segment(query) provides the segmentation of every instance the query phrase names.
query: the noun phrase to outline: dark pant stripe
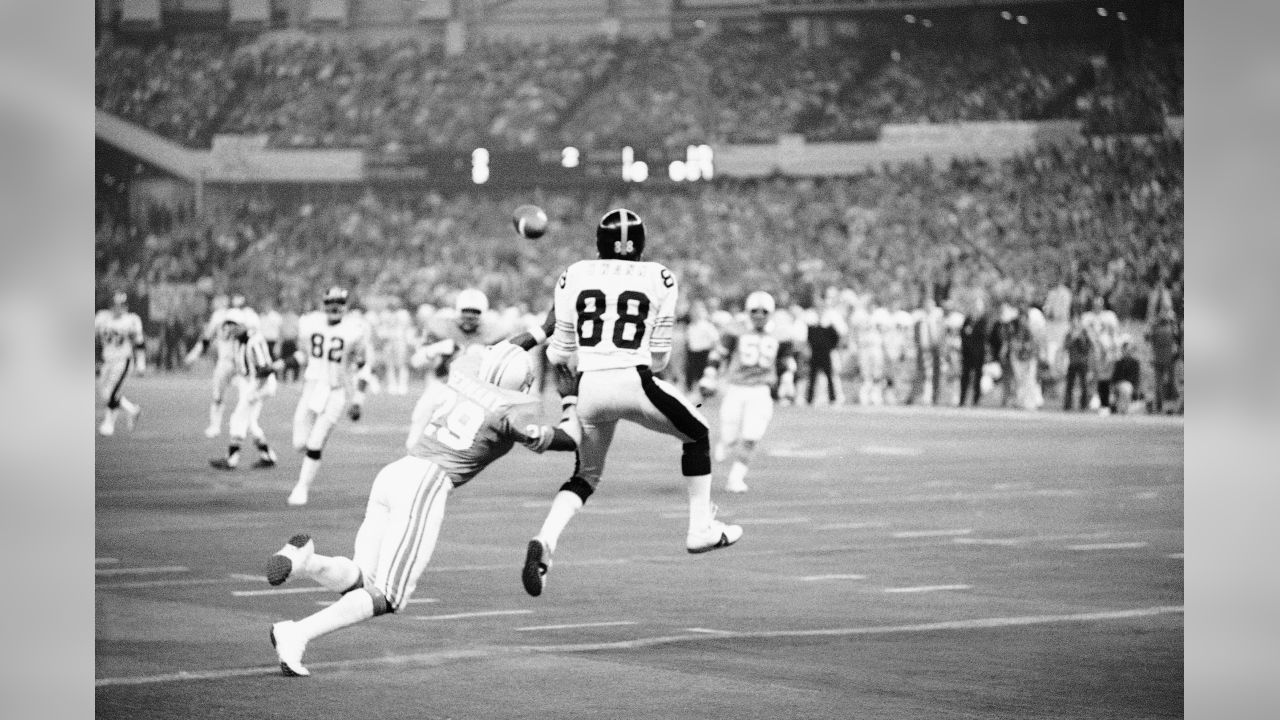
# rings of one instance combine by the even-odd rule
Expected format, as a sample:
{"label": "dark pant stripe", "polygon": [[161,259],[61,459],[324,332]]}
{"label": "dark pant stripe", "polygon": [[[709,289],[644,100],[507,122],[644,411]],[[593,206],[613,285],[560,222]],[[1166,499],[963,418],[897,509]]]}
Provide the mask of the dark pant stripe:
{"label": "dark pant stripe", "polygon": [[655,383],[651,369],[640,365],[637,369],[639,374],[643,391],[650,402],[673,423],[677,430],[693,440],[708,437],[708,426],[677,398],[669,394]]}
{"label": "dark pant stripe", "polygon": [[113,387],[108,399],[108,407],[112,409],[118,407],[120,399],[122,395],[122,388],[125,378],[127,377],[132,366],[132,357],[125,359],[123,370]]}

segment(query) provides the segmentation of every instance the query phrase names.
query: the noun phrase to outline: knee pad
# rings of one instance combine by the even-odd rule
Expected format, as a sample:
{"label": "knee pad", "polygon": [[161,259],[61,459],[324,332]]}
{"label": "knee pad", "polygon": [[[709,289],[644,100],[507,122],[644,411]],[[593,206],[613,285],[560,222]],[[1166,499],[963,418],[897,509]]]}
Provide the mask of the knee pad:
{"label": "knee pad", "polygon": [[710,452],[710,445],[708,439],[705,435],[701,438],[683,445],[683,454],[681,460],[682,474],[687,477],[706,475],[711,474],[712,470]]}
{"label": "knee pad", "polygon": [[386,614],[394,613],[396,609],[391,603],[383,592],[377,587],[371,585],[361,588],[361,590],[368,593],[372,598],[373,602],[373,613],[375,617]]}
{"label": "knee pad", "polygon": [[560,487],[560,491],[567,491],[578,495],[584,504],[594,491],[594,487],[584,479],[576,475]]}
{"label": "knee pad", "polygon": [[305,457],[309,458],[316,461],[320,461],[322,452],[318,449],[306,448],[305,447],[304,452]]}

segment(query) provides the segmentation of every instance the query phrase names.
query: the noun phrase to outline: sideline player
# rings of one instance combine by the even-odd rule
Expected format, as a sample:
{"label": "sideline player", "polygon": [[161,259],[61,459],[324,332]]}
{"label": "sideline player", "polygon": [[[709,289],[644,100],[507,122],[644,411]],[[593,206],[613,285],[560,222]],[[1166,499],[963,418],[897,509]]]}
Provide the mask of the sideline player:
{"label": "sideline player", "polygon": [[125,379],[136,362],[138,373],[146,370],[145,346],[141,320],[137,314],[127,310],[127,294],[122,292],[114,294],[112,308],[99,311],[95,317],[95,332],[100,343],[103,362],[99,375],[99,393],[106,406],[104,417],[97,431],[104,436],[114,435],[116,419],[120,409],[124,409],[126,426],[131,430],[141,412],[140,407],[124,397],[122,389]]}
{"label": "sideline player", "polygon": [[238,399],[229,421],[230,443],[225,457],[212,459],[210,463],[215,469],[232,470],[239,466],[241,447],[246,437],[252,437],[259,454],[253,468],[267,468],[276,466],[277,457],[266,441],[265,433],[258,422],[265,398],[275,394],[277,385],[276,372],[267,340],[259,330],[250,327],[250,321],[243,309],[231,308],[223,315],[224,330],[233,340],[231,359],[236,371],[235,377]]}
{"label": "sideline player", "polygon": [[521,580],[528,594],[540,596],[559,536],[599,484],[618,420],[628,420],[654,431],[678,438],[683,443],[682,470],[688,484],[689,522],[685,548],[692,554],[729,546],[741,537],[743,528],[714,520],[716,509],[710,500],[711,459],[708,423],[676,386],[653,376],[669,362],[678,289],[674,275],[660,263],[640,261],[645,247],[645,227],[639,215],[623,207],[606,212],[596,228],[597,259],[573,263],[558,280],[554,303],[555,330],[546,356],[553,365],[568,365],[576,352],[580,386],[578,410],[582,431],[577,472],[559,489],[539,533],[529,542]]}
{"label": "sideline player", "polygon": [[364,397],[363,382],[355,378],[368,357],[368,332],[364,323],[347,314],[348,290],[334,285],[323,296],[324,311],[308,313],[299,320],[299,362],[305,364],[303,389],[293,419],[293,447],[304,455],[297,482],[287,499],[288,505],[299,506],[308,503],[310,489],[319,470],[323,448],[332,430],[345,409],[353,421],[360,419]]}
{"label": "sideline player", "polygon": [[763,291],[755,291],[744,302],[750,325],[745,332],[723,334],[704,371],[699,386],[706,396],[715,393],[721,365],[727,364],[724,374],[725,391],[719,408],[720,436],[715,453],[717,460],[723,459],[732,450],[733,460],[724,489],[739,494],[748,490],[745,479],[756,444],[762,439],[773,414],[773,394],[783,397],[794,396],[794,377],[797,365],[791,341],[780,341],[772,335],[771,317],[775,309],[774,297]]}
{"label": "sideline player", "polygon": [[[284,676],[309,676],[301,661],[308,642],[335,630],[402,609],[409,600],[434,551],[450,491],[466,483],[519,442],[534,452],[574,450],[578,431],[574,414],[573,375],[565,370],[557,374],[557,385],[562,395],[562,418],[556,427],[538,424],[542,401],[527,393],[533,381],[532,362],[527,352],[509,343],[500,343],[484,352],[478,373],[457,368],[446,382],[432,384],[414,409],[412,429],[406,441],[408,455],[384,467],[375,478],[351,558],[319,555],[309,534],[296,534],[266,565],[267,582],[276,586],[293,577],[307,577],[342,595],[336,602],[302,620],[273,623],[270,633]],[[459,365],[475,367],[470,358]]]}

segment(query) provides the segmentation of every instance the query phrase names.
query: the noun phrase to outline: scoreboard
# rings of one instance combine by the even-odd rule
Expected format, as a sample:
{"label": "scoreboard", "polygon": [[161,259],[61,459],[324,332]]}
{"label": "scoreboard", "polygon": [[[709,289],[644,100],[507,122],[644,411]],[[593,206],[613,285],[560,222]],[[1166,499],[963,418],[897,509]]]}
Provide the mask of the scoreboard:
{"label": "scoreboard", "polygon": [[365,155],[365,177],[372,182],[434,185],[439,186],[556,187],[568,188],[618,184],[668,185],[704,181],[714,177],[714,152],[709,145],[690,145],[678,153],[666,149],[640,150],[627,146],[615,151],[584,150],[569,146],[554,150],[494,150],[475,148],[470,151],[440,150],[385,153],[370,152]]}

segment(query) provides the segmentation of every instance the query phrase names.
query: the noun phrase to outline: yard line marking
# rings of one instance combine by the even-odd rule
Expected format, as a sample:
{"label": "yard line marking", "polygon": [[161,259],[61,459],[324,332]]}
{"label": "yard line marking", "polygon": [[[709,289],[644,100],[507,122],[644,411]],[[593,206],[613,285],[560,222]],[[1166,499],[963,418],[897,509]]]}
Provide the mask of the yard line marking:
{"label": "yard line marking", "polygon": [[[904,625],[744,632],[722,631],[692,628],[685,634],[634,639],[614,642],[526,646],[489,647],[334,661],[308,662],[310,670],[343,670],[413,664],[424,666],[436,666],[451,662],[473,659],[483,659],[537,652],[590,652],[604,650],[627,650],[670,644],[739,638],[752,639],[811,637],[832,637],[987,629],[1072,622],[1090,622],[1148,617],[1185,612],[1183,606],[1157,606],[1144,608],[1059,615],[1020,616],[985,618]],[[202,671],[183,671],[156,675],[96,678],[95,687],[134,685],[280,675],[278,663],[272,665]]]}
{"label": "yard line marking", "polygon": [[94,569],[97,576],[115,576],[133,574],[152,574],[174,572],[188,572],[189,568],[182,566],[159,566],[155,567],[117,568]]}
{"label": "yard line marking", "polygon": [[309,593],[322,592],[333,592],[319,585],[311,586],[287,588],[237,591],[232,591],[232,595],[238,597],[245,597],[266,596]]}
{"label": "yard line marking", "polygon": [[811,522],[810,518],[806,517],[794,517],[790,518],[743,518],[734,520],[737,523],[748,523],[754,525],[770,525],[793,524],[798,524]]}
{"label": "yard line marking", "polygon": [[423,620],[446,620],[493,616],[532,614],[532,610],[524,609],[522,610],[508,610],[486,611],[466,613],[459,613],[446,615],[424,616],[409,616],[416,619]]}
{"label": "yard line marking", "polygon": [[[492,570],[509,571],[513,568],[511,563],[504,564],[468,565],[433,567],[428,566],[427,571],[432,572],[443,572]],[[624,558],[603,558],[599,559],[573,560],[556,561],[557,566],[590,566],[627,564],[631,560]]]}
{"label": "yard line marking", "polygon": [[1178,552],[1180,553],[1171,553],[1166,556],[1172,559],[1184,559],[1184,553]]}
{"label": "yard line marking", "polygon": [[94,586],[96,590],[156,588],[188,586],[211,585],[227,584],[228,580],[224,578],[198,578],[176,579],[144,581],[99,583]]}
{"label": "yard line marking", "polygon": [[[439,600],[434,598],[412,598],[407,601],[407,604],[424,603],[432,603],[439,602]],[[318,600],[314,603],[319,606],[328,606],[334,604],[337,600]]]}
{"label": "yard line marking", "polygon": [[1108,532],[1059,535],[1024,536],[1011,538],[971,538],[959,537],[952,541],[957,544],[1004,545],[1009,546],[1032,542],[1054,542],[1068,540],[1100,539],[1109,536]]}
{"label": "yard line marking", "polygon": [[1078,551],[1107,550],[1120,549],[1134,549],[1146,547],[1149,544],[1145,542],[1119,542],[1115,543],[1104,543],[1086,544],[1068,545],[1067,549]]}
{"label": "yard line marking", "polygon": [[637,621],[610,621],[606,622],[585,623],[537,626],[530,626],[515,628],[516,631],[521,632],[583,628],[596,627],[621,626],[636,625]]}
{"label": "yard line marking", "polygon": [[99,558],[95,558],[95,565],[100,564],[111,564],[120,562],[118,558],[106,557]]}
{"label": "yard line marking", "polygon": [[807,582],[810,581],[833,580],[847,579],[848,580],[859,580],[866,579],[866,575],[856,574],[823,574],[821,575],[804,576],[797,578],[801,581]]}
{"label": "yard line marking", "polygon": [[883,592],[890,593],[919,593],[954,590],[964,590],[971,589],[972,585],[962,584],[954,584],[950,585],[941,585],[891,588],[885,588]]}
{"label": "yard line marking", "polygon": [[858,452],[862,454],[871,455],[904,456],[917,456],[923,453],[922,448],[911,447],[889,446],[870,445],[859,448]]}
{"label": "yard line marking", "polygon": [[937,530],[898,531],[892,532],[892,537],[902,539],[911,538],[942,537],[968,535],[972,533],[973,529],[954,529],[950,530],[941,529]]}
{"label": "yard line marking", "polygon": [[883,521],[870,521],[866,522],[860,522],[838,523],[819,525],[814,529],[823,530],[850,529],[862,529],[881,528],[888,527],[890,523]]}

